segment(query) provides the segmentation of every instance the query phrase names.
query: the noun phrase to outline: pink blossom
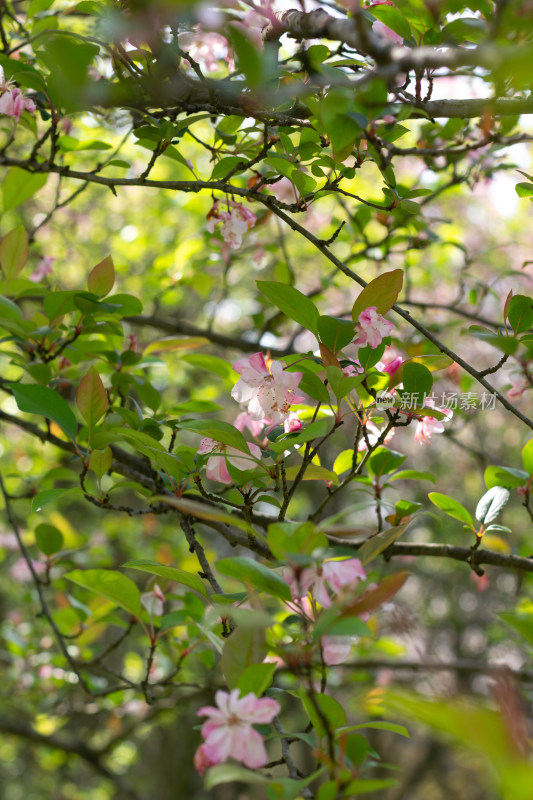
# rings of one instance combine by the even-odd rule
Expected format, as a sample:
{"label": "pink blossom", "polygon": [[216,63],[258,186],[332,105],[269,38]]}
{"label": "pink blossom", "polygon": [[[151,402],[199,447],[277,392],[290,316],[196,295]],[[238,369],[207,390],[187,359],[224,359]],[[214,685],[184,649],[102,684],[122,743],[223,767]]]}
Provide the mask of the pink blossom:
{"label": "pink blossom", "polygon": [[253,212],[241,204],[229,201],[230,210],[226,211],[219,211],[219,201],[216,200],[207,216],[207,222],[206,227],[209,233],[214,233],[216,225],[221,224],[221,231],[224,241],[228,244],[231,249],[237,249],[241,246],[244,233],[255,224],[257,218]]}
{"label": "pink blossom", "polygon": [[13,86],[12,81],[6,81],[3,69],[0,66],[0,90],[2,93],[0,97],[0,113],[14,118],[18,121],[25,110],[33,113],[36,109],[35,103],[23,94],[20,88]]}
{"label": "pink blossom", "polygon": [[527,389],[531,388],[531,384],[527,381],[522,381],[516,380],[507,394],[510,399],[514,399],[522,396]]}
{"label": "pink blossom", "polygon": [[353,643],[356,641],[356,637],[345,636],[323,636],[321,639],[323,658],[326,665],[331,666],[343,663],[349,657]]}
{"label": "pink blossom", "polygon": [[400,356],[398,356],[386,364],[383,364],[379,371],[384,372],[392,376],[396,372],[403,362],[403,358]]}
{"label": "pink blossom", "polygon": [[453,412],[449,409],[437,409],[433,400],[427,398],[425,405],[435,409],[445,415],[445,420],[441,420],[430,416],[423,416],[419,417],[417,423],[415,431],[414,440],[422,444],[426,443],[430,444],[430,439],[433,434],[439,434],[445,431],[443,423],[450,421],[453,416]]}
{"label": "pink blossom", "polygon": [[377,313],[377,309],[374,305],[367,308],[359,315],[358,322],[356,329],[359,335],[354,344],[361,346],[369,345],[371,349],[377,348],[381,343],[383,338],[390,335],[394,327],[393,323],[385,319],[382,315]]}
{"label": "pink blossom", "polygon": [[357,359],[353,359],[350,364],[342,368],[343,375],[346,377],[353,377],[364,372],[364,369]]}
{"label": "pink blossom", "polygon": [[[30,583],[33,579],[33,577],[27,562],[22,556],[10,567],[9,572],[10,576],[16,581],[22,583]],[[32,560],[33,569],[37,575],[44,572],[47,566],[42,562]]]}
{"label": "pink blossom", "polygon": [[200,447],[197,451],[199,455],[214,454],[207,460],[206,469],[206,476],[211,480],[226,484],[231,484],[233,480],[230,475],[226,464],[226,460],[237,469],[243,471],[253,469],[256,465],[255,459],[259,459],[261,455],[261,449],[256,445],[250,442],[248,445],[250,452],[249,456],[235,448],[229,446],[206,437],[201,440]]}
{"label": "pink blossom", "polygon": [[163,614],[165,597],[157,583],[156,583],[152,591],[141,594],[141,603],[148,612],[150,616],[160,616]]}
{"label": "pink blossom", "polygon": [[269,420],[265,419],[257,420],[253,419],[249,413],[242,411],[237,417],[233,424],[241,433],[244,429],[248,429],[252,436],[259,436],[266,425],[269,424]]}
{"label": "pink blossom", "polygon": [[263,354],[259,352],[245,359],[241,359],[234,364],[234,368],[241,376],[231,392],[232,396],[238,403],[248,403],[247,410],[252,419],[259,420],[267,418],[272,425],[283,424],[286,431],[300,430],[298,426],[299,421],[296,412],[290,412],[290,405],[303,402],[304,398],[294,394],[303,376],[301,372],[290,373],[285,370],[283,364],[278,361],[272,361],[269,368],[266,363]]}
{"label": "pink blossom", "polygon": [[298,197],[295,187],[289,179],[284,177],[270,186],[270,189],[278,201],[289,204],[297,203]]}
{"label": "pink blossom", "polygon": [[53,257],[47,256],[43,256],[38,263],[38,264],[34,271],[30,274],[29,279],[31,281],[37,283],[44,279],[48,275],[52,273],[52,264],[56,259]]}
{"label": "pink blossom", "polygon": [[341,560],[329,560],[319,567],[307,567],[300,571],[296,571],[292,566],[286,567],[283,573],[283,578],[290,588],[293,599],[305,598],[311,590],[315,599],[325,609],[331,606],[331,600],[326,585],[335,593],[339,593],[347,588],[355,586],[360,579],[366,579],[366,574],[359,559],[353,558]]}
{"label": "pink blossom", "polygon": [[[362,434],[358,444],[358,451],[361,452],[366,450],[370,444],[372,449],[376,444],[382,432],[373,422],[367,421],[365,426],[366,436]],[[392,438],[394,434],[394,428],[392,428],[387,434],[382,444],[387,444]]]}
{"label": "pink blossom", "polygon": [[178,41],[179,47],[185,51],[196,61],[205,67],[209,72],[213,72],[219,69],[219,60],[228,60],[228,44],[226,39],[221,34],[214,32],[204,32],[199,24],[194,32],[183,32],[178,35]]}
{"label": "pink blossom", "polygon": [[253,692],[239,698],[240,690],[235,688],[230,693],[220,690],[215,693],[216,707],[211,706],[203,707],[197,712],[198,716],[208,716],[201,730],[204,741],[195,754],[194,763],[197,770],[201,773],[208,767],[223,763],[231,758],[242,763],[251,769],[256,769],[265,765],[268,760],[263,738],[252,725],[270,723],[280,710],[279,704],[271,698],[258,698]]}

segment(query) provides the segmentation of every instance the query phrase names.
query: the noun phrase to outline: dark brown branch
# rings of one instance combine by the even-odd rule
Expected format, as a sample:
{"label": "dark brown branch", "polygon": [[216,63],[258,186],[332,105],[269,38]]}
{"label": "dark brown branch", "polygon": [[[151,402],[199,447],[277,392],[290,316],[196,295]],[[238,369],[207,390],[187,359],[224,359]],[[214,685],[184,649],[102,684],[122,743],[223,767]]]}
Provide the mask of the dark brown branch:
{"label": "dark brown branch", "polygon": [[[255,352],[262,348],[258,342],[248,341],[239,337],[229,336],[196,326],[186,321],[162,319],[159,317],[133,316],[125,319],[129,323],[143,327],[151,327],[172,334],[181,334],[189,336],[198,336],[206,338],[211,342],[226,348],[232,348],[244,352]],[[293,352],[291,349],[284,349],[269,347],[270,354],[281,357]]]}

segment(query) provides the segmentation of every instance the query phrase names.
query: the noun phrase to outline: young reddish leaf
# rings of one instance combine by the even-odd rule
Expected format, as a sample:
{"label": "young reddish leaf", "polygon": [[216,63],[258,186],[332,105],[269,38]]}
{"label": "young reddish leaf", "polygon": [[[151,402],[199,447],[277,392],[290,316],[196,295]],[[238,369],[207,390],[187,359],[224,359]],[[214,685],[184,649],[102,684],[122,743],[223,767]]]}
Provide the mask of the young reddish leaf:
{"label": "young reddish leaf", "polygon": [[82,380],[76,393],[76,400],[78,408],[89,428],[90,433],[96,423],[103,417],[107,410],[109,404],[106,391],[98,373],[93,366]]}
{"label": "young reddish leaf", "polygon": [[29,250],[28,247],[28,240],[26,232],[21,224],[14,229],[7,233],[0,241],[0,265],[6,280],[9,280],[17,275],[24,267],[28,259]]}
{"label": "young reddish leaf", "polygon": [[506,323],[508,316],[509,305],[511,300],[513,296],[513,290],[511,289],[508,294],[504,305],[503,317],[504,319],[504,324]]}
{"label": "young reddish leaf", "polygon": [[352,311],[352,320],[357,321],[361,312],[370,307],[375,306],[379,314],[384,314],[391,309],[397,299],[403,284],[403,270],[396,269],[380,275],[366,286],[359,295],[355,301]]}
{"label": "young reddish leaf", "polygon": [[371,612],[392,598],[401,588],[409,576],[409,572],[403,571],[385,578],[377,587],[368,590],[351,605],[347,607],[340,616],[340,618]]}
{"label": "young reddish leaf", "polygon": [[88,277],[88,290],[93,293],[99,296],[104,296],[108,294],[113,287],[115,280],[115,272],[112,257],[108,256],[96,265],[92,270]]}
{"label": "young reddish leaf", "polygon": [[324,367],[333,366],[341,368],[341,364],[332,351],[324,344],[321,341],[319,344],[320,352],[322,360]]}

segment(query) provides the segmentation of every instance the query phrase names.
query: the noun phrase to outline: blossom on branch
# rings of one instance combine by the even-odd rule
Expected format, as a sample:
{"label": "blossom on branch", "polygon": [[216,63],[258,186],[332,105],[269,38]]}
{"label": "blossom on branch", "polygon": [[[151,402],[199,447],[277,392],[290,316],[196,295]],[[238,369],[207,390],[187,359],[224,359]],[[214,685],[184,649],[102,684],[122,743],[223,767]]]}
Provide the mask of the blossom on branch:
{"label": "blossom on branch", "polygon": [[18,121],[25,110],[33,113],[36,109],[35,103],[29,98],[25,96],[20,88],[13,86],[11,81],[6,81],[3,69],[0,66],[0,113],[14,118]]}
{"label": "blossom on branch", "polygon": [[52,273],[52,265],[55,260],[55,257],[47,256],[43,256],[38,263],[36,268],[29,276],[29,280],[33,282],[37,283],[44,279],[48,275]]}
{"label": "blossom on branch", "polygon": [[197,451],[199,455],[213,454],[207,461],[206,468],[206,476],[211,480],[230,485],[233,481],[230,475],[227,467],[226,460],[237,469],[243,471],[252,469],[256,466],[255,459],[259,459],[261,455],[261,450],[256,444],[248,443],[250,452],[250,456],[234,448],[222,443],[206,437],[201,440],[200,447]]}
{"label": "blossom on branch", "polygon": [[426,443],[430,444],[430,439],[433,434],[439,434],[445,431],[443,423],[450,421],[453,416],[453,412],[449,409],[437,409],[433,400],[427,398],[425,405],[435,409],[445,415],[445,419],[441,420],[430,416],[423,416],[419,417],[417,423],[415,431],[414,440],[422,444]]}
{"label": "blossom on branch", "polygon": [[368,345],[372,349],[376,349],[381,343],[383,338],[390,335],[395,326],[393,323],[385,319],[382,315],[377,313],[377,306],[370,306],[360,313],[356,330],[358,338],[353,342],[359,346],[364,346]]}
{"label": "blossom on branch", "polygon": [[340,560],[330,560],[318,567],[307,567],[300,571],[296,570],[291,566],[284,569],[283,578],[290,588],[291,594],[294,600],[305,598],[310,591],[318,603],[325,608],[331,607],[331,600],[327,586],[336,594],[355,586],[360,579],[366,579],[366,574],[360,560],[355,558]]}
{"label": "blossom on branch", "polygon": [[229,201],[229,211],[219,211],[219,201],[215,201],[207,216],[207,222],[206,227],[209,233],[214,233],[217,225],[221,222],[221,231],[224,241],[229,245],[231,249],[238,249],[242,243],[242,238],[246,231],[254,225],[257,219],[254,213],[241,204]]}
{"label": "blossom on branch", "polygon": [[357,641],[357,637],[345,636],[323,636],[320,641],[322,649],[324,663],[329,666],[337,665],[343,663],[349,657],[353,644]]}
{"label": "blossom on branch", "polygon": [[[382,433],[382,432],[372,421],[367,421],[364,427],[364,431],[361,436],[358,443],[358,452],[366,451],[369,445],[372,449],[376,445]],[[391,428],[386,435],[382,443],[384,446],[391,440],[395,433],[394,428]]]}
{"label": "blossom on branch", "polygon": [[290,405],[303,402],[304,398],[294,394],[303,376],[301,372],[290,373],[285,370],[283,364],[278,361],[271,361],[268,367],[262,352],[258,352],[245,359],[241,359],[233,364],[233,367],[241,376],[231,392],[233,398],[238,402],[247,404],[247,410],[252,419],[259,420],[268,419],[271,425],[283,424],[286,432],[293,432],[302,428],[296,412],[290,410]]}
{"label": "blossom on branch", "polygon": [[239,698],[240,689],[233,689],[230,693],[220,690],[214,695],[217,707],[209,706],[200,708],[196,715],[209,717],[204,723],[201,731],[204,741],[197,750],[194,759],[194,765],[201,775],[207,767],[220,764],[231,758],[242,763],[251,769],[256,769],[265,765],[268,760],[263,738],[253,727],[254,724],[269,724],[281,709],[278,702],[270,698],[258,698],[253,692]]}

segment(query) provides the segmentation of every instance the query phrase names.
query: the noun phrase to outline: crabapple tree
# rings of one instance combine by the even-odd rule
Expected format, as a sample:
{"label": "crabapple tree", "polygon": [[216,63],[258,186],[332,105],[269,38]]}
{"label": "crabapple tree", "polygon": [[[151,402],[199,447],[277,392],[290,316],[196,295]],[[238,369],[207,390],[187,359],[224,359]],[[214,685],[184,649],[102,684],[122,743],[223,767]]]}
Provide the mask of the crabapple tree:
{"label": "crabapple tree", "polygon": [[3,176],[0,251],[0,489],[4,511],[0,529],[0,662],[5,690],[0,705],[0,793],[7,800],[139,800],[195,797],[342,800],[370,794],[385,799],[530,800],[533,771],[530,743],[533,624],[531,537],[533,325],[529,152],[531,117],[532,6],[517,0],[301,0],[294,9],[285,1],[223,0],[214,6],[188,0],[5,0],[0,5],[0,165]]}

